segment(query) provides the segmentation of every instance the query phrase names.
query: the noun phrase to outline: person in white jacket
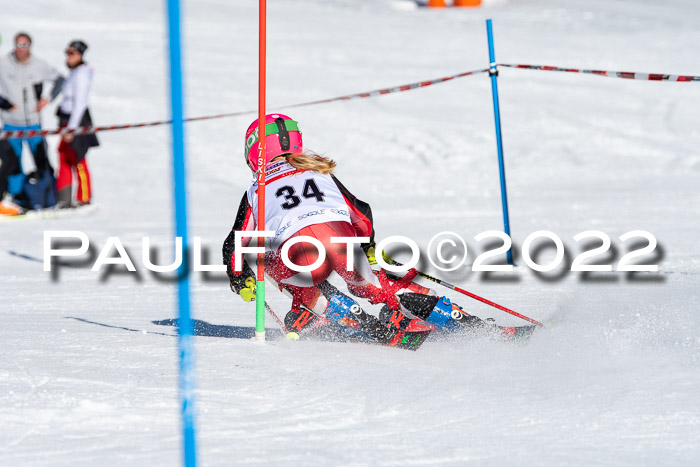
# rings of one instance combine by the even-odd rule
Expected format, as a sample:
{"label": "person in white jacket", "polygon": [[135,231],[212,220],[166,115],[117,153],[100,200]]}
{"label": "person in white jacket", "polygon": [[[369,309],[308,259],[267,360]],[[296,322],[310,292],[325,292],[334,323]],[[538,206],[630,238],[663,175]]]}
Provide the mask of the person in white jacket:
{"label": "person in white jacket", "polygon": [[[83,61],[83,56],[88,47],[83,40],[73,40],[66,49],[66,64],[70,70],[63,87],[63,99],[58,109],[59,127],[64,128],[75,129],[86,126],[92,126],[92,122],[88,107],[89,96],[94,72],[93,68]],[[72,193],[73,171],[75,171],[77,180],[77,195],[76,200],[78,205],[89,204],[92,197],[90,177],[86,159],[88,149],[99,145],[97,138],[94,134],[75,136],[71,134],[66,134],[62,138],[58,148],[59,154],[59,172],[57,181],[58,199],[59,207],[69,207],[73,205]]]}

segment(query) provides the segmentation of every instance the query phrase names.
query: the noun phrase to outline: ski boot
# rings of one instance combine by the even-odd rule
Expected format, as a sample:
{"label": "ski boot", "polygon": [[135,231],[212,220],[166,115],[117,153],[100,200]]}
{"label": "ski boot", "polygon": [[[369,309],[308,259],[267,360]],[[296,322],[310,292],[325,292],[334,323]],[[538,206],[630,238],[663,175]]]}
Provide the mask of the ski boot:
{"label": "ski boot", "polygon": [[333,341],[350,341],[369,342],[389,346],[413,350],[417,350],[426,338],[434,328],[418,318],[411,319],[397,310],[383,321],[367,313],[351,298],[340,292],[336,292],[329,298],[327,307],[323,315],[318,315],[302,306],[299,311],[292,310],[285,315],[284,324],[290,332],[295,332],[301,336],[318,338]]}
{"label": "ski boot", "polygon": [[461,309],[452,303],[445,297],[432,296],[414,293],[406,293],[399,295],[400,306],[414,316],[423,320],[430,324],[442,332],[454,332],[462,329],[461,325],[466,325],[465,321],[461,320]]}
{"label": "ski boot", "polygon": [[380,312],[378,320],[391,338],[390,341],[384,342],[386,345],[413,350],[416,350],[430,333],[436,329],[433,325],[418,317],[411,318],[399,310],[391,310],[388,305],[384,305]]}
{"label": "ski boot", "polygon": [[[319,289],[329,302],[324,315],[330,321],[335,323],[344,330],[343,334],[352,337],[358,336],[368,338],[382,343],[389,341],[396,333],[380,322],[375,316],[367,314],[359,305],[355,300],[341,292],[334,286],[326,281],[318,285]],[[355,334],[348,329],[356,330]],[[364,337],[360,332],[365,333]]]}
{"label": "ski boot", "polygon": [[318,337],[325,338],[327,333],[324,329],[331,323],[325,317],[317,315],[310,310],[303,306],[299,306],[299,310],[291,310],[285,315],[284,324],[289,334],[293,332],[302,337],[310,337],[314,336]]}
{"label": "ski boot", "polygon": [[354,300],[338,291],[329,297],[326,309],[322,315],[317,314],[302,305],[298,311],[292,310],[285,315],[284,323],[289,332],[295,332],[301,336],[310,336],[335,341],[360,340],[384,340],[392,336],[385,336],[386,332],[382,327],[377,318],[364,312]]}
{"label": "ski boot", "polygon": [[328,320],[341,327],[343,335],[347,338],[374,342],[378,344],[412,350],[417,350],[427,337],[435,328],[418,318],[409,318],[398,310],[391,311],[386,319],[378,318],[365,312],[352,298],[340,293],[332,295],[325,313]]}
{"label": "ski boot", "polygon": [[358,304],[351,298],[341,293],[335,293],[330,299],[324,315],[330,322],[334,324],[341,336],[351,339],[382,339],[383,335],[380,328],[380,324],[375,317],[364,312]]}

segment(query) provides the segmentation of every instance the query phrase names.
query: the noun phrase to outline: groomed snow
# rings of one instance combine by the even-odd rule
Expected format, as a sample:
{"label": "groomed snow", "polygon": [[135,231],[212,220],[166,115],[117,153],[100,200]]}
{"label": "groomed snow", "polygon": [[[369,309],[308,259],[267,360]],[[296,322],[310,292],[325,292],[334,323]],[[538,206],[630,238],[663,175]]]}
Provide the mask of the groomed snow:
{"label": "groomed snow", "polygon": [[[592,228],[609,234],[617,251],[607,262],[614,265],[628,249],[617,237],[638,228],[656,235],[659,254],[644,257],[661,265],[659,274],[535,274],[522,264],[507,279],[464,271],[440,275],[459,286],[552,325],[521,347],[484,340],[430,340],[417,352],[341,343],[270,341],[263,345],[244,338],[196,337],[197,452],[202,465],[693,465],[700,454],[700,328],[698,282],[700,274],[700,190],[700,84],[633,81],[577,74],[502,69],[499,80],[513,240],[518,249],[530,232],[547,229],[562,237],[572,258],[581,251],[572,236]],[[0,465],[175,465],[181,461],[175,327],[153,323],[176,317],[174,284],[145,270],[141,262],[141,237],[150,236],[162,264],[172,257],[171,168],[168,126],[100,133],[101,147],[88,155],[99,209],[93,216],[0,223],[0,281],[3,294],[0,331]],[[699,75],[700,7],[695,1],[571,0],[485,1],[483,8],[431,10],[388,1],[328,0],[269,1],[268,103],[271,107],[408,83],[488,66],[484,19],[493,17],[498,61],[613,70]],[[339,177],[358,197],[372,203],[378,238],[405,234],[425,248],[432,236],[444,230],[461,233],[470,247],[469,265],[483,248],[473,237],[486,230],[503,229],[489,78],[480,74],[415,91],[289,111],[303,128],[306,147],[337,159]],[[96,69],[91,108],[98,125],[169,119],[164,2],[125,1],[35,0],[30,7],[5,9],[0,17],[1,54],[10,53],[14,32],[27,29],[34,38],[34,53],[61,68],[64,45],[78,36],[91,45],[85,57]],[[194,117],[257,108],[257,2],[184,1],[187,114]],[[187,124],[190,235],[202,237],[211,263],[220,262],[220,245],[232,226],[239,201],[251,178],[242,156],[244,132],[253,116]],[[96,255],[111,235],[123,241],[140,273],[90,272],[90,260],[51,274],[42,270],[43,236],[46,230],[82,230],[88,234]],[[194,275],[193,316],[212,325],[252,328],[255,308],[229,292],[226,277]],[[522,321],[435,285],[470,312],[514,326]],[[268,303],[282,314],[289,301],[271,290]],[[54,127],[53,107],[44,111],[44,127]],[[53,162],[57,140],[50,138]]]}

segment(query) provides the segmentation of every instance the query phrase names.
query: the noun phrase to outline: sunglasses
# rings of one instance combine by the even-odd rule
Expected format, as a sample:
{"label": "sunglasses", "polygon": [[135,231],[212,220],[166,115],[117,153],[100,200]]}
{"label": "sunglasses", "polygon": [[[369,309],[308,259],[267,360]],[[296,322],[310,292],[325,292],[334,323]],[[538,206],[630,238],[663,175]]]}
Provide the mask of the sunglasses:
{"label": "sunglasses", "polygon": [[78,52],[74,50],[67,50],[66,49],[65,54],[70,56],[79,54],[78,53]]}
{"label": "sunglasses", "polygon": [[15,47],[18,48],[22,49],[26,49],[31,47],[31,43],[26,42],[24,43],[15,43]]}

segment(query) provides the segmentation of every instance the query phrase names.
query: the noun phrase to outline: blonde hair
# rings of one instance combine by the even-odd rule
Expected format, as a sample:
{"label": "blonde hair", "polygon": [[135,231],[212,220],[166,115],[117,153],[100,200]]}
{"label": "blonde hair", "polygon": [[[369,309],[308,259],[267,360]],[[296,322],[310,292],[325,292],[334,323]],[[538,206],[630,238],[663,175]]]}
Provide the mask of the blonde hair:
{"label": "blonde hair", "polygon": [[299,154],[294,153],[290,154],[287,154],[283,156],[290,165],[297,169],[314,171],[323,174],[332,174],[332,173],[336,166],[336,162],[323,156],[311,153]]}

